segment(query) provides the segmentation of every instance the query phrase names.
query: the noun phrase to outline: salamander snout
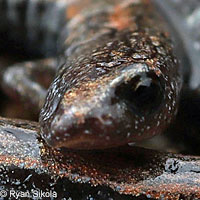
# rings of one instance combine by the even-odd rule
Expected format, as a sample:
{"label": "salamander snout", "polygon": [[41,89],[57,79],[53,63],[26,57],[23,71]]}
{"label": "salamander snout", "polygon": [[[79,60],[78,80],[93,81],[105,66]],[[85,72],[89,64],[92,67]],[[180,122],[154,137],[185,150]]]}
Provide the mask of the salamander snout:
{"label": "salamander snout", "polygon": [[159,133],[164,129],[167,123],[167,118],[171,119],[174,113],[167,113],[167,106],[169,99],[165,97],[168,96],[168,90],[166,90],[166,83],[161,74],[156,74],[156,71],[150,70],[146,64],[135,63],[118,70],[117,70],[109,75],[103,76],[93,81],[83,81],[73,87],[66,89],[63,97],[59,103],[50,123],[50,129],[45,132],[49,134],[45,138],[48,144],[55,147],[64,147],[78,149],[95,149],[106,148],[123,145],[132,142],[136,142]]}

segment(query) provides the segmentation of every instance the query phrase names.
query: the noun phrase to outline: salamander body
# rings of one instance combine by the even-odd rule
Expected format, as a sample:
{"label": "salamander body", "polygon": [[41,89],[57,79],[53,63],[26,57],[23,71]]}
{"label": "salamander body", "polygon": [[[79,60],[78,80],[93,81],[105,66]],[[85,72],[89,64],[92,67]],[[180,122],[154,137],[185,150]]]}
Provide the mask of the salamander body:
{"label": "salamander body", "polygon": [[[132,142],[136,142],[153,136],[162,132],[173,119],[177,112],[177,106],[183,78],[183,67],[179,65],[173,48],[168,24],[156,10],[152,2],[147,0],[107,1],[92,1],[76,1],[23,1],[19,2],[1,1],[2,8],[6,10],[3,15],[18,32],[24,36],[24,47],[29,51],[33,43],[41,41],[39,53],[43,53],[43,48],[47,51],[46,55],[53,54],[52,46],[58,41],[59,61],[57,74],[48,91],[46,102],[40,113],[41,135],[50,146],[82,149],[105,148],[122,145]],[[9,31],[11,39],[18,36]],[[16,11],[23,8],[22,14]],[[50,16],[50,12],[54,12],[53,17]],[[56,23],[60,15],[61,19]],[[35,23],[38,19],[41,23]]]}
{"label": "salamander body", "polygon": [[[182,70],[178,63],[174,54],[167,25],[149,1],[103,1],[95,3],[88,1],[74,17],[70,20],[66,26],[66,31],[63,32],[60,40],[65,41],[63,47],[63,58],[55,80],[50,87],[47,96],[46,103],[43,108],[40,117],[40,122],[42,126],[42,135],[46,142],[53,146],[58,147],[64,146],[70,148],[87,149],[112,147],[126,144],[130,142],[135,142],[156,135],[164,130],[167,124],[171,122],[177,111],[176,109],[182,82]],[[72,6],[74,10],[80,8],[76,4]],[[69,6],[66,12],[69,14],[72,8]],[[60,91],[59,95],[54,91]]]}

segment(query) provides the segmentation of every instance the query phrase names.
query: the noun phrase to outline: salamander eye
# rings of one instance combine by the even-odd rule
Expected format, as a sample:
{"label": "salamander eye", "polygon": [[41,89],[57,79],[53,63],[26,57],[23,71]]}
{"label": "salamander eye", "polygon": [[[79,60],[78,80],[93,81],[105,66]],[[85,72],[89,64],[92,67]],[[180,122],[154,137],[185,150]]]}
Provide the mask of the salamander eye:
{"label": "salamander eye", "polygon": [[136,76],[130,80],[124,82],[117,87],[115,93],[117,97],[121,100],[126,103],[127,106],[137,114],[148,115],[146,114],[151,114],[158,109],[161,105],[163,101],[164,97],[164,87],[159,77],[157,77],[154,72],[150,72],[146,73],[143,73],[139,75]]}

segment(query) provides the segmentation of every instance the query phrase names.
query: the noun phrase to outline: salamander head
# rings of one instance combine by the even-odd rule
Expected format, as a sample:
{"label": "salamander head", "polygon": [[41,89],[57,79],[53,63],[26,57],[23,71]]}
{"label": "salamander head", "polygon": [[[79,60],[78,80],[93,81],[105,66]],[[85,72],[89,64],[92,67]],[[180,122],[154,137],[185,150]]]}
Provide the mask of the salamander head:
{"label": "salamander head", "polygon": [[[98,52],[93,51],[89,61],[86,53],[86,59],[72,61],[60,69],[60,73],[50,88],[46,103],[41,113],[40,122],[42,125],[42,135],[48,144],[54,147],[64,147],[78,149],[92,149],[107,148],[126,144],[139,141],[161,133],[177,112],[177,107],[178,95],[180,88],[179,76],[176,62],[171,53],[164,56],[158,53],[153,58],[137,60],[129,55],[131,53],[135,55],[133,48],[128,54],[120,54],[120,58],[116,58],[110,55],[110,51],[106,51],[104,46],[96,50]],[[107,45],[109,50],[115,48],[115,56],[118,47],[115,42],[114,47],[110,48],[111,44]],[[104,49],[106,56],[102,56],[101,49]],[[96,63],[97,56],[101,55]],[[61,92],[59,95],[55,92]]]}

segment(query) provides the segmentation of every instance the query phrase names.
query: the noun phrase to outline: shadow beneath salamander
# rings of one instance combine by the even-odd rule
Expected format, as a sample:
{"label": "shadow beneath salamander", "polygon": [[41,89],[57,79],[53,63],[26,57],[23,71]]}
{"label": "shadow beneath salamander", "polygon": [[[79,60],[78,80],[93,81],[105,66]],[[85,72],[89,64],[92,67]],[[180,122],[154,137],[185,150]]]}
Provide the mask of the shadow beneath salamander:
{"label": "shadow beneath salamander", "polygon": [[176,118],[172,125],[167,129],[165,134],[169,139],[171,142],[177,146],[181,146],[183,147],[181,151],[179,151],[180,153],[194,155],[200,155],[200,89],[193,90],[185,89],[182,94],[180,101],[179,110]]}

